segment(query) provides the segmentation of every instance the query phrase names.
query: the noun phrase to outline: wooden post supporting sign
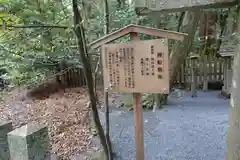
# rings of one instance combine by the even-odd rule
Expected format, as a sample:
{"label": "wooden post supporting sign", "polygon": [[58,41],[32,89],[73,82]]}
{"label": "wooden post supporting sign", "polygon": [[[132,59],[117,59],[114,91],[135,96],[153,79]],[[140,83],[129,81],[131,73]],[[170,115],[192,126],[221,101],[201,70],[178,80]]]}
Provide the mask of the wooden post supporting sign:
{"label": "wooden post supporting sign", "polygon": [[[144,160],[144,142],[143,119],[141,101],[141,93],[162,93],[166,94],[169,93],[169,72],[168,65],[169,67],[168,54],[168,41],[164,39],[149,40],[141,41],[140,38],[136,32],[130,32],[131,41],[129,42],[118,44],[107,44],[102,46],[102,60],[104,76],[104,84],[105,88],[109,88],[109,92],[118,92],[129,93],[133,94],[134,122],[135,133],[136,155],[136,160]],[[150,81],[152,85],[145,85],[149,83]]]}
{"label": "wooden post supporting sign", "polygon": [[[135,136],[136,154],[136,160],[144,160],[144,139],[143,122],[142,110],[141,101],[141,94],[139,93],[133,93],[133,98],[134,116],[134,120]],[[131,32],[130,35],[131,41],[136,41],[140,40],[140,38],[136,32]]]}

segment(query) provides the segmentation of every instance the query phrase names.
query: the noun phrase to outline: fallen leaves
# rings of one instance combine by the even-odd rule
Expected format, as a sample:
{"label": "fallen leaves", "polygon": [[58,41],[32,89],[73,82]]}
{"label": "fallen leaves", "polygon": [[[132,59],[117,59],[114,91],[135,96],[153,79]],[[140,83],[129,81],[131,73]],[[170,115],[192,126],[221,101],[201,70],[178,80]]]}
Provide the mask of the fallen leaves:
{"label": "fallen leaves", "polygon": [[[66,89],[63,93],[63,91],[56,93],[52,95],[48,98],[44,100],[32,100],[26,97],[26,90],[17,90],[11,92],[4,100],[0,105],[0,119],[8,120],[12,121],[15,128],[26,124],[34,121],[43,124],[48,125],[49,133],[53,151],[64,160],[70,159],[69,157],[78,153],[84,152],[92,147],[91,142],[92,136],[89,129],[90,128],[89,119],[89,109],[87,105],[88,101],[88,98],[86,89],[80,88],[76,88],[72,89]],[[103,93],[99,91],[99,99],[102,99]]]}

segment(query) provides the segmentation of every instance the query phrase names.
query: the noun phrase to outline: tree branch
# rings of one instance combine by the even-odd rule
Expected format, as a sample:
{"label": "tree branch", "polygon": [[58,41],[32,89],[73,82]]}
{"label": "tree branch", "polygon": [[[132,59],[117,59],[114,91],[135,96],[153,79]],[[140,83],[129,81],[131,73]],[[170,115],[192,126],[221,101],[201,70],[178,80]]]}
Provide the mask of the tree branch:
{"label": "tree branch", "polygon": [[0,27],[11,28],[58,28],[65,29],[70,28],[68,26],[54,25],[6,25],[0,24]]}
{"label": "tree branch", "polygon": [[181,14],[179,18],[179,22],[178,20],[179,24],[178,22],[177,32],[180,32],[180,30],[184,17],[186,12],[181,12]]}

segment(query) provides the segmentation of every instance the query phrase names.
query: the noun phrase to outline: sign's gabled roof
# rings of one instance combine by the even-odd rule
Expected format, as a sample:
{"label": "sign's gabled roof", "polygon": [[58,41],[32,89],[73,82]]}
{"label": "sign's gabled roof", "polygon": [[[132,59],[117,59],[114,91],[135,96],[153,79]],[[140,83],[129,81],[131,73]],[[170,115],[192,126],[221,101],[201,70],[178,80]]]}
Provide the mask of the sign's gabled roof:
{"label": "sign's gabled roof", "polygon": [[137,25],[131,24],[129,25],[124,27],[109,34],[96,40],[89,44],[90,47],[95,49],[98,48],[103,45],[113,41],[122,37],[132,32],[141,33],[145,33],[143,34],[154,36],[170,39],[178,40],[182,41],[187,34],[185,33],[183,33],[159,29],[148,27],[141,26]]}

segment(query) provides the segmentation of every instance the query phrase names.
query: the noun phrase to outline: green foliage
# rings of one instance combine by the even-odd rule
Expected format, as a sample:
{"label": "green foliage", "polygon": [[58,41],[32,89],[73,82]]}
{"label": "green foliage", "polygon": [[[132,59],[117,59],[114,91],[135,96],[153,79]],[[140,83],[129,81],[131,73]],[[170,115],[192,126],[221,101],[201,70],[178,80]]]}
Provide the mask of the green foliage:
{"label": "green foliage", "polygon": [[[65,60],[70,67],[77,66],[81,66],[81,61],[78,57],[74,32],[72,28],[72,15],[71,0],[61,0],[57,1],[53,0],[0,0],[0,74],[2,70],[6,70],[9,76],[14,84],[23,84],[31,82],[36,82],[43,79],[47,72],[55,72],[58,66]],[[123,1],[109,0],[110,18],[110,30],[113,31],[132,23],[164,29],[177,30],[180,13],[166,13],[149,16],[143,16],[137,17],[132,4],[123,3]],[[81,13],[84,19],[82,23],[83,23],[86,30],[88,44],[104,35],[103,29],[104,31],[105,20],[102,0],[95,1],[91,0],[83,0],[80,7],[82,8]],[[198,39],[198,32],[197,30],[194,40],[193,50],[198,52],[203,48]],[[217,10],[220,19],[226,15],[227,11]],[[129,40],[129,36],[125,36],[116,42],[125,42]],[[141,35],[141,39],[146,39],[155,38],[146,35]],[[170,50],[175,42],[173,41],[169,41],[169,46]],[[208,52],[215,52],[210,48],[213,48],[210,44]],[[95,65],[96,57],[92,57],[93,65]],[[219,20],[217,25],[221,26],[221,20]],[[15,27],[17,26],[24,26],[22,27]]]}
{"label": "green foliage", "polygon": [[[7,68],[14,83],[19,84],[24,83],[32,78],[35,80],[38,77],[43,77],[44,73],[54,70],[59,63],[68,56],[69,57],[73,57],[73,53],[77,51],[67,47],[75,44],[74,34],[71,28],[71,12],[68,8],[70,4],[66,2],[64,3],[60,1],[57,2],[53,0],[42,1],[38,0],[33,1],[23,0],[13,0],[3,1],[1,0],[0,3],[7,7],[8,16],[3,17],[1,22],[11,19],[11,23],[5,23],[0,30],[0,55],[1,63]],[[30,27],[22,28],[8,27],[9,25],[28,26],[32,26],[36,25],[41,26],[48,25],[65,26],[70,28],[68,29],[49,27]],[[76,60],[76,54],[72,59]]]}

